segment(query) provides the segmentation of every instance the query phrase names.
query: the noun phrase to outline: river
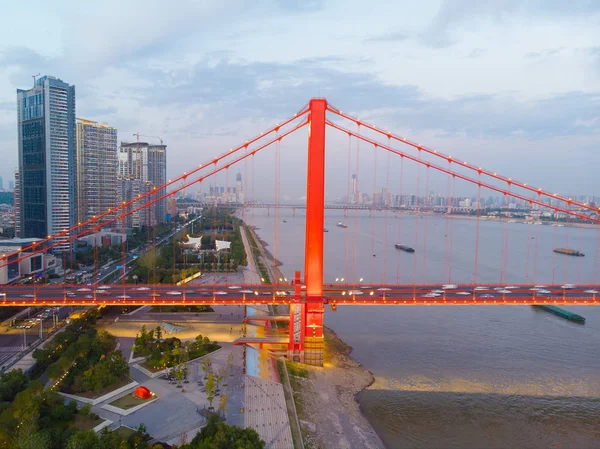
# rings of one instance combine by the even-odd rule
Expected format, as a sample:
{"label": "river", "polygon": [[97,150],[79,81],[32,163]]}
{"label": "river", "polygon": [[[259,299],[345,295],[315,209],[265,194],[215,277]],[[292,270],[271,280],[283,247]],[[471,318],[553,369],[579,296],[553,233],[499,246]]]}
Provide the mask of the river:
{"label": "river", "polygon": [[[450,449],[455,448],[600,448],[600,307],[567,307],[587,318],[586,325],[578,325],[530,307],[347,307],[325,313],[325,323],[353,348],[353,356],[375,375],[376,382],[357,397],[363,411],[388,448]],[[594,282],[598,276],[596,259],[599,235],[598,230],[513,223],[453,219],[379,213],[372,217],[367,213],[329,211],[326,215],[325,254],[325,279],[329,282],[341,277],[364,282],[469,282],[476,276],[478,282],[523,282],[550,283],[553,276],[556,282]],[[282,264],[282,272],[291,279],[294,269],[303,269],[305,216],[282,210],[278,218],[263,211],[246,211],[245,221],[258,227],[258,233]],[[571,247],[585,252],[587,257],[575,258],[553,253],[555,247]],[[415,255],[397,251],[392,245],[398,241],[416,248]],[[477,269],[475,274],[475,245],[477,232],[479,241]],[[337,220],[347,223],[347,230],[336,226]],[[272,244],[276,233],[280,236],[277,245]]]}

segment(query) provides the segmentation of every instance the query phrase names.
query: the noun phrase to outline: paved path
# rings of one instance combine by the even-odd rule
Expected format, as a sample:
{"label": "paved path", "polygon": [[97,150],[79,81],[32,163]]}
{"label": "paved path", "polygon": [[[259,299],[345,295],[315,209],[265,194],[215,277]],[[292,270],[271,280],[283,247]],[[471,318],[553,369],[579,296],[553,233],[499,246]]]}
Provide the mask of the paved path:
{"label": "paved path", "polygon": [[246,231],[246,227],[240,227],[240,232],[246,253],[246,257],[248,265],[244,272],[245,282],[248,284],[258,284],[262,283],[260,273],[257,267],[253,252],[248,240],[248,237]]}
{"label": "paved path", "polygon": [[[152,437],[170,444],[181,444],[181,436],[185,433],[188,443],[205,423],[205,418],[198,413],[196,409],[208,406],[208,401],[202,385],[198,385],[198,381],[203,381],[204,374],[201,368],[200,360],[189,362],[189,384],[182,383],[183,389],[177,388],[177,384],[169,384],[165,378],[150,378],[135,368],[131,368],[131,377],[141,385],[145,386],[157,395],[158,400],[128,416],[122,416],[100,408],[105,402],[94,407],[94,412],[103,418],[114,422],[113,427],[115,428],[122,424],[131,427],[137,427],[140,423],[144,423]],[[226,382],[228,386],[222,386],[220,390],[228,395],[228,401],[226,417],[229,424],[243,426],[243,417],[241,410],[243,406],[243,384],[242,363],[243,349],[229,344],[223,344],[223,349],[209,356],[211,360],[211,367],[216,371],[225,367],[230,353],[234,353],[234,368],[232,376],[227,376]],[[213,401],[213,407],[218,408],[220,396]],[[106,402],[112,402],[114,398]]]}
{"label": "paved path", "polygon": [[270,381],[251,376],[245,376],[246,387],[245,394],[245,416],[244,423],[245,427],[250,427],[256,430],[261,438],[267,443],[266,447],[270,449],[288,449],[293,448],[293,443],[283,388],[280,383]]}

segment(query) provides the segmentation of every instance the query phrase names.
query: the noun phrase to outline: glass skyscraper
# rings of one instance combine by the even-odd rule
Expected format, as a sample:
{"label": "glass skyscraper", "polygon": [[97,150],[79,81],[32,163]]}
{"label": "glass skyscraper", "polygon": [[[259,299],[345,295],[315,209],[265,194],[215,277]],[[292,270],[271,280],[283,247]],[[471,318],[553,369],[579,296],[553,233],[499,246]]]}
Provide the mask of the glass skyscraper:
{"label": "glass skyscraper", "polygon": [[[74,225],[77,220],[76,169],[75,94],[75,87],[51,76],[45,76],[36,80],[34,87],[28,90],[17,89],[18,113],[19,187],[20,191],[19,223],[20,233],[19,237],[27,238],[32,237],[44,238],[48,235],[54,235]],[[68,249],[69,246],[64,236],[65,243],[57,247],[59,251]]]}

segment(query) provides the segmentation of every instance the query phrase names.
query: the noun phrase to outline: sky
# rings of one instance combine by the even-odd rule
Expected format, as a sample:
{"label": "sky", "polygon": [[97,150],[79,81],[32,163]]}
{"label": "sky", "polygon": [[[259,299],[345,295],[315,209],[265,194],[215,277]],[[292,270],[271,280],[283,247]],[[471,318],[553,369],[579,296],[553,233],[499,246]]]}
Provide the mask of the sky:
{"label": "sky", "polygon": [[[298,111],[312,97],[322,96],[339,109],[436,149],[506,175],[570,195],[600,193],[596,178],[600,161],[600,2],[591,0],[441,0],[360,2],[353,0],[280,0],[180,1],[176,3],[151,0],[105,1],[101,3],[31,0],[26,13],[17,1],[9,1],[0,17],[0,173],[6,185],[17,166],[16,88],[30,88],[33,74],[52,75],[76,86],[77,116],[110,124],[119,130],[119,140],[134,140],[133,133],[161,137],[168,146],[168,177],[174,177],[251,138]],[[287,198],[303,197],[306,156],[306,131],[303,137],[281,142],[281,193]],[[328,129],[327,151],[328,195],[337,196],[346,193],[348,173],[348,138]],[[363,144],[360,166],[355,166],[355,155],[351,155],[351,172],[364,172],[361,190],[368,191],[398,181],[399,162],[380,155],[372,164]],[[273,153],[257,161],[252,176],[257,192],[267,195],[274,189]],[[405,191],[415,190],[416,169],[407,169]],[[445,178],[432,177],[430,189],[445,190]],[[233,174],[216,182],[221,185],[234,179]],[[241,170],[248,177],[248,163]],[[391,166],[391,175],[381,175]]]}

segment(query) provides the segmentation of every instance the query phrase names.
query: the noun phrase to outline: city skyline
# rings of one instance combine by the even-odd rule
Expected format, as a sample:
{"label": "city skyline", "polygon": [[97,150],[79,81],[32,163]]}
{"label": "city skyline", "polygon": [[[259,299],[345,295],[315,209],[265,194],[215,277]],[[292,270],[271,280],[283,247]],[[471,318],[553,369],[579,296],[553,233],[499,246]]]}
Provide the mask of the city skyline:
{"label": "city skyline", "polygon": [[[173,10],[161,4],[146,9],[131,1],[108,25],[112,31],[109,35],[95,25],[86,5],[69,6],[60,1],[51,8],[41,2],[37,7],[46,13],[30,20],[54,17],[56,26],[41,39],[41,27],[32,26],[30,35],[15,41],[18,13],[9,6],[1,23],[0,72],[0,151],[9,157],[0,174],[7,180],[16,168],[16,122],[14,116],[14,88],[26,86],[36,72],[56,75],[78,86],[79,115],[109,122],[121,131],[120,140],[128,140],[136,131],[159,135],[169,143],[173,157],[167,177],[185,172],[184,161],[204,162],[220,151],[249,138],[256,123],[272,124],[298,110],[312,96],[326,96],[331,103],[382,127],[390,127],[432,147],[518,178],[541,184],[562,193],[592,191],[593,165],[597,163],[598,121],[596,104],[600,83],[597,47],[588,45],[599,33],[594,21],[600,7],[592,2],[581,2],[566,9],[560,2],[518,2],[494,3],[434,1],[374,8],[369,18],[362,18],[353,7],[325,1],[303,3],[270,1],[252,6],[244,5],[227,13],[227,24],[222,21],[225,6],[215,2]],[[335,14],[347,19],[340,28],[318,27],[320,23]],[[303,184],[299,175],[291,178],[289,196],[298,196]],[[343,154],[344,140],[333,138],[332,155]],[[143,10],[143,19],[131,24],[126,13]],[[393,18],[409,15],[414,20],[400,28]],[[309,29],[315,45],[297,44]],[[258,33],[252,19],[259,17],[269,23]],[[268,55],[251,50],[267,44],[272,48]],[[134,32],[153,24],[154,33]],[[191,32],[188,23],[206,24]],[[533,163],[540,169],[530,175],[527,168]],[[545,155],[550,152],[558,162],[551,163]],[[371,26],[347,26],[363,21]],[[578,173],[566,181],[564,173]],[[592,162],[581,167],[580,159]],[[300,149],[301,141],[289,145]]]}

